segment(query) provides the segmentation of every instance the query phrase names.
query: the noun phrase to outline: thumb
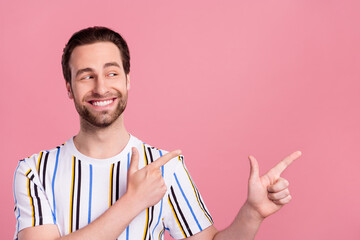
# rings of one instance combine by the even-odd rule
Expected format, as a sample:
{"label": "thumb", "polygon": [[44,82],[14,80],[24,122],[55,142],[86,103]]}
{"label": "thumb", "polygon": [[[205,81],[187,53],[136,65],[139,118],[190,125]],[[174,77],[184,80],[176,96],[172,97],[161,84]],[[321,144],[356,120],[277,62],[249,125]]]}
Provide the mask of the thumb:
{"label": "thumb", "polygon": [[139,166],[138,168],[139,164],[139,155],[138,151],[134,146],[132,149],[132,153],[131,160],[128,171],[128,175],[135,173],[137,170],[138,172]]}
{"label": "thumb", "polygon": [[252,156],[247,157],[249,158],[250,166],[250,174],[249,179],[251,179],[258,178],[259,176],[259,166],[257,160]]}

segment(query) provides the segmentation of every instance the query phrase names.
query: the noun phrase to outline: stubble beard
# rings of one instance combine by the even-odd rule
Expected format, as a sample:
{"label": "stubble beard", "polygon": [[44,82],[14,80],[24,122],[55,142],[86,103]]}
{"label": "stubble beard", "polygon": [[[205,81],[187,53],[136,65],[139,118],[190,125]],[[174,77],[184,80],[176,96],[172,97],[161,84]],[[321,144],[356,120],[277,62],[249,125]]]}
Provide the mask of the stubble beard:
{"label": "stubble beard", "polygon": [[[96,114],[92,113],[86,106],[82,105],[76,103],[75,98],[74,101],[75,107],[82,121],[84,121],[90,125],[91,126],[98,128],[105,128],[109,126],[115,122],[121,115],[124,111],[126,107],[127,103],[128,96],[127,92],[123,95],[119,92],[117,92],[117,96],[116,97],[118,101],[116,108],[113,112],[108,111],[108,110],[100,112]],[[106,96],[102,96],[96,95],[98,96],[93,96],[91,97],[100,98],[98,99],[107,97]]]}

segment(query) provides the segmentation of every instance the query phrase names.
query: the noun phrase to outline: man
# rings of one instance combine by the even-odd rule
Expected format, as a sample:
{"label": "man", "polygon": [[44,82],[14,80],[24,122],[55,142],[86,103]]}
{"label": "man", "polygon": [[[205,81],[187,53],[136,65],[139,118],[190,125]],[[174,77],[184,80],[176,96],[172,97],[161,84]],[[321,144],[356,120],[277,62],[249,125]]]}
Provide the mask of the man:
{"label": "man", "polygon": [[15,213],[17,220],[15,238],[22,239],[145,239],[163,239],[164,230],[168,230],[173,238],[204,239],[253,239],[263,219],[277,211],[291,200],[288,188],[288,182],[280,177],[281,172],[294,160],[300,156],[300,152],[293,153],[278,164],[265,175],[260,177],[257,161],[253,157],[249,157],[251,168],[247,201],[241,208],[233,223],[223,231],[218,231],[214,228],[212,219],[202,199],[185,166],[180,150],[168,153],[144,143],[128,133],[124,125],[123,116],[130,87],[130,56],[126,42],[118,33],[103,27],[94,27],[81,30],[73,35],[65,47],[62,60],[63,71],[69,98],[73,100],[80,117],[80,132],[64,144],[48,151],[43,151],[19,162],[14,179]]}

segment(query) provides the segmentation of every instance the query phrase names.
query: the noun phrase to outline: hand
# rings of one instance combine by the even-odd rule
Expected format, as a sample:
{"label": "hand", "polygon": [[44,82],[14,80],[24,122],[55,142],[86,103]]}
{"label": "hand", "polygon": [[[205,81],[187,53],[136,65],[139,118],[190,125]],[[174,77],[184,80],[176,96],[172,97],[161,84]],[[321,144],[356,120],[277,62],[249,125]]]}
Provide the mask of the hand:
{"label": "hand", "polygon": [[127,183],[127,190],[126,194],[129,194],[134,201],[138,201],[142,210],[149,207],[154,205],[160,201],[166,193],[167,189],[163,178],[161,172],[160,168],[169,161],[173,158],[181,154],[181,150],[176,150],[168,153],[151,163],[139,170],[139,154],[136,148],[133,147],[132,150],[131,162],[128,170]]}
{"label": "hand", "polygon": [[259,174],[259,168],[257,160],[253,156],[249,156],[250,164],[250,173],[248,189],[248,198],[246,204],[258,214],[258,217],[262,218],[262,219],[278,211],[284,205],[291,201],[291,196],[288,188],[289,184],[287,180],[280,177],[281,174],[293,161],[301,156],[301,151],[296,151],[285,158],[281,161],[264,175],[260,177]]}

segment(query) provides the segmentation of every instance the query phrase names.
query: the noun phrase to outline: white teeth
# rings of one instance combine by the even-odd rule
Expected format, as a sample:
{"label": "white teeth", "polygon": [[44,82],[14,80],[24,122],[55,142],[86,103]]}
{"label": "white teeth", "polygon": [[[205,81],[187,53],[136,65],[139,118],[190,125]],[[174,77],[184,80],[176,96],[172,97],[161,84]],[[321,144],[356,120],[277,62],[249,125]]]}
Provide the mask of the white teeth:
{"label": "white teeth", "polygon": [[98,106],[105,106],[113,102],[113,100],[108,100],[104,101],[96,101],[92,102],[93,105]]}

